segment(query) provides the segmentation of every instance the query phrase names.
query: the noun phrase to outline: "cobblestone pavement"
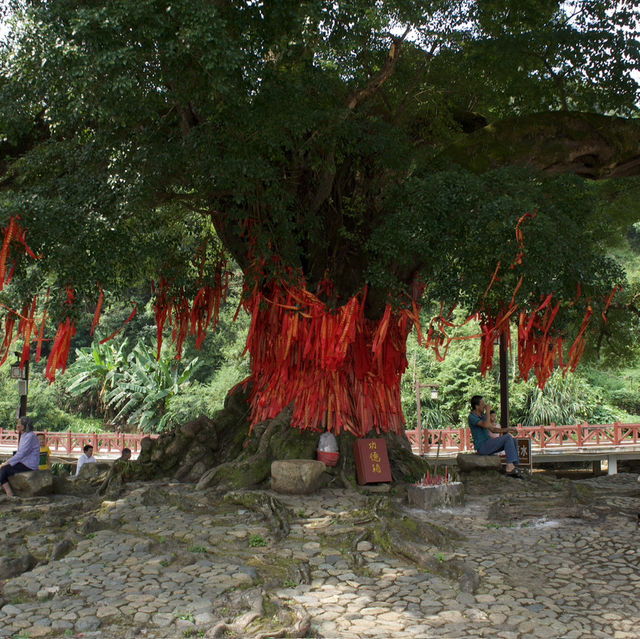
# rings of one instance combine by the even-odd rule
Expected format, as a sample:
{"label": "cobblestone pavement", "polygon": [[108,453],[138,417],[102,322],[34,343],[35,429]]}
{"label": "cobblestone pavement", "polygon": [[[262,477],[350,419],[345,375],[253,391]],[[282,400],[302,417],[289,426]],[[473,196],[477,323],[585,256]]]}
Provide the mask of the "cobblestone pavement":
{"label": "cobblestone pavement", "polygon": [[[213,492],[195,492],[192,486],[168,483],[134,484],[115,502],[59,497],[0,502],[0,576],[6,575],[25,547],[38,562],[35,568],[4,580],[0,605],[0,638],[77,637],[173,639],[182,637],[285,636],[268,630],[278,611],[306,611],[311,618],[307,636],[330,638],[474,637],[587,639],[596,637],[622,639],[640,638],[640,529],[640,486],[636,475],[624,474],[579,481],[501,478],[467,485],[466,506],[427,512],[410,508],[402,496],[372,495],[366,492],[328,488],[309,496],[273,495],[290,509],[290,530],[279,540],[268,521],[256,511]],[[454,559],[474,568],[480,581],[473,593],[444,572],[426,570],[359,533],[374,499],[395,499],[403,516],[427,521],[465,536],[443,551],[426,543],[423,550],[445,566]],[[244,595],[246,604],[253,596],[264,604],[257,614],[237,606]],[[244,626],[236,617],[243,612]]]}

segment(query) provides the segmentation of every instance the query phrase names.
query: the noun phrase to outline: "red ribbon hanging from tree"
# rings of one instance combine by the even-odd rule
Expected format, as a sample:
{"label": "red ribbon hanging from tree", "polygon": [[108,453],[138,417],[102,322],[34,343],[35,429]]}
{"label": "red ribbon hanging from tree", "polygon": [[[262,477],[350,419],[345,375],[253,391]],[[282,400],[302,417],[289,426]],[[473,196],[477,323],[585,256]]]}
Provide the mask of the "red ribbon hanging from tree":
{"label": "red ribbon hanging from tree", "polygon": [[268,287],[266,296],[255,289],[246,293],[244,304],[252,319],[246,347],[251,354],[252,376],[244,383],[251,382],[252,425],[274,417],[287,406],[293,405],[292,427],[318,431],[327,428],[337,434],[345,430],[362,437],[372,430],[402,432],[404,424],[400,402],[400,381],[407,364],[405,352],[406,338],[411,326],[410,318],[402,312],[394,312],[388,304],[380,322],[364,318],[364,294],[354,296],[343,306],[333,310],[304,287],[275,283]]}
{"label": "red ribbon hanging from tree", "polygon": [[[161,277],[157,285],[152,286],[155,294],[154,309],[157,330],[158,360],[161,353],[164,328],[167,322],[172,326],[172,340],[176,345],[176,359],[181,360],[184,341],[189,334],[196,336],[196,347],[200,349],[209,328],[215,329],[219,321],[220,309],[228,294],[229,282],[229,275],[226,269],[226,259],[220,258],[215,267],[213,283],[201,282],[192,302],[183,287],[174,287],[165,277]],[[204,266],[201,258],[199,258],[201,277]]]}
{"label": "red ribbon hanging from tree", "polygon": [[59,323],[58,328],[50,355],[47,362],[45,377],[51,382],[55,381],[56,373],[57,370],[66,371],[71,340],[76,332],[75,321],[68,317],[65,321]]}

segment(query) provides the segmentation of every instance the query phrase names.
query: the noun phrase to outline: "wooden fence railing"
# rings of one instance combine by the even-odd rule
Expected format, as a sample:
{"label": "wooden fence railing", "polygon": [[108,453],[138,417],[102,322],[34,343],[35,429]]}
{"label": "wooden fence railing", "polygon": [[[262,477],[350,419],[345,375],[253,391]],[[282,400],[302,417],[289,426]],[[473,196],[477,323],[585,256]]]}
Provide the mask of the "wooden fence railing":
{"label": "wooden fence railing", "polygon": [[[518,425],[518,437],[531,437],[533,449],[553,449],[584,448],[600,446],[620,446],[640,444],[640,423],[626,424],[618,422],[610,424],[590,424],[586,423],[572,425],[545,425],[526,427]],[[82,433],[38,431],[44,433],[51,452],[55,454],[76,456],[82,453],[84,445],[89,444],[93,446],[95,455],[120,453],[124,447],[130,448],[135,458],[140,451],[140,442],[145,437],[158,437],[153,435],[118,433]],[[422,430],[423,449],[426,454],[437,447],[439,441],[441,452],[461,452],[473,449],[470,430],[464,427]],[[0,429],[0,447],[16,450],[18,443],[16,430]],[[418,450],[418,431],[414,429],[405,431],[413,450]]]}
{"label": "wooden fence railing", "polygon": [[[89,444],[93,446],[95,455],[121,453],[122,449],[126,447],[132,450],[132,454],[135,458],[140,451],[140,442],[145,437],[158,437],[153,435],[118,433],[84,433],[36,431],[45,435],[47,444],[52,454],[76,456],[82,453],[85,445]],[[18,437],[15,430],[0,429],[0,447],[7,447],[16,450],[18,445]]]}
{"label": "wooden fence railing", "polygon": [[[625,424],[618,422],[610,424],[589,424],[585,422],[577,425],[545,425],[525,427],[519,424],[517,428],[519,437],[531,437],[533,449],[554,449],[585,448],[599,446],[620,446],[640,444],[640,424]],[[470,428],[423,429],[422,434],[423,451],[427,453],[436,448],[439,441],[441,452],[461,451],[473,450]],[[405,431],[414,451],[419,449],[418,429]]]}

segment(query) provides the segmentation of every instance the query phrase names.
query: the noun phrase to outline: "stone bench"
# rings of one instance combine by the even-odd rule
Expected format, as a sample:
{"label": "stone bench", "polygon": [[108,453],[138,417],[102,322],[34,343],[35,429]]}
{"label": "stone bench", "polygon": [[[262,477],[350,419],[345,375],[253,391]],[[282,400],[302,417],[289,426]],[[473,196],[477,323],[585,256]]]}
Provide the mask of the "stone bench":
{"label": "stone bench", "polygon": [[[500,451],[491,455],[479,455],[475,453],[461,453],[457,455],[458,468],[463,472],[495,470],[500,471],[506,462],[504,451]],[[531,473],[532,469],[532,443],[530,438],[521,437],[517,437],[516,440],[519,458],[519,463],[521,467],[527,467]]]}
{"label": "stone bench", "polygon": [[8,478],[8,482],[15,495],[21,497],[30,497],[48,495],[54,493],[54,481],[52,473],[47,470],[36,470],[15,474]]}
{"label": "stone bench", "polygon": [[462,472],[485,471],[501,471],[502,465],[502,461],[500,455],[480,455],[473,453],[459,453],[456,458],[458,469]]}

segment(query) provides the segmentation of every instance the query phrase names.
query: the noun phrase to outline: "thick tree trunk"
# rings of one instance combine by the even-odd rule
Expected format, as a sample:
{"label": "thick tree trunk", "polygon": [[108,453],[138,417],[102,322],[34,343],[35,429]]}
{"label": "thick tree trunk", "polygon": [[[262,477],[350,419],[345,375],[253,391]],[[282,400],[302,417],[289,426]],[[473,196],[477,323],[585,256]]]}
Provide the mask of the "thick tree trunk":
{"label": "thick tree trunk", "polygon": [[[287,459],[315,459],[319,436],[319,432],[301,431],[291,427],[291,409],[287,408],[273,419],[260,423],[250,432],[248,392],[238,387],[227,396],[226,406],[211,419],[202,416],[155,440],[146,440],[140,457],[129,472],[138,480],[169,476],[181,481],[197,482],[198,488],[219,487],[228,490],[269,486],[270,468],[273,461]],[[416,482],[428,469],[426,462],[413,454],[406,436],[388,432],[385,436],[394,482]],[[350,433],[343,433],[338,436],[340,459],[337,468],[327,468],[327,482],[348,487],[355,487],[357,483],[354,449],[355,436]],[[378,437],[374,430],[369,436]]]}

